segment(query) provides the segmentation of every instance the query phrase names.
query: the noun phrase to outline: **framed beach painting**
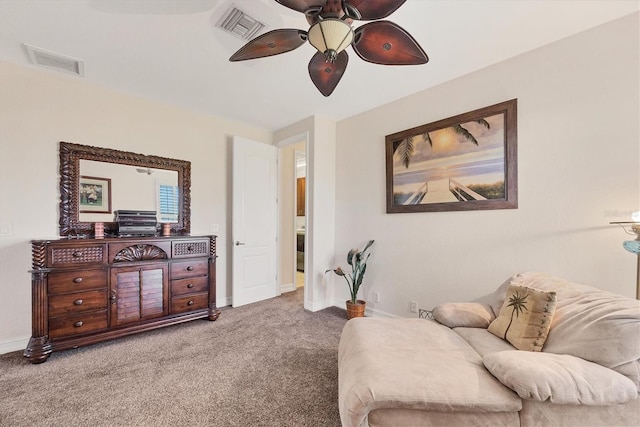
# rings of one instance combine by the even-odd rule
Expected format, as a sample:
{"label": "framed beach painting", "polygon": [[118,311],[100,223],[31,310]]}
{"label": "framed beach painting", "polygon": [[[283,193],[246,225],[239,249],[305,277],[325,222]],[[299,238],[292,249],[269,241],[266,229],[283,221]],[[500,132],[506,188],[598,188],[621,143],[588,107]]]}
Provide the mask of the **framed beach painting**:
{"label": "framed beach painting", "polygon": [[111,213],[111,179],[87,176],[80,176],[79,181],[79,212],[84,213]]}
{"label": "framed beach painting", "polygon": [[387,213],[398,213],[498,209],[517,209],[517,98],[502,103],[490,106],[386,136],[386,167]]}

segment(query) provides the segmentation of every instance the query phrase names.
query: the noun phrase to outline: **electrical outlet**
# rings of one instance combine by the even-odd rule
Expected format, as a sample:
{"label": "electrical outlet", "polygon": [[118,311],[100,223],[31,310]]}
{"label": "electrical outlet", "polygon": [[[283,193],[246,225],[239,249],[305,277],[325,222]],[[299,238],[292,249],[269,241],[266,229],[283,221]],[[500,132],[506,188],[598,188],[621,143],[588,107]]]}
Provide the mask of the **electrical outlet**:
{"label": "electrical outlet", "polygon": [[416,301],[410,301],[410,312],[414,313],[418,313],[418,302]]}
{"label": "electrical outlet", "polygon": [[371,293],[372,302],[378,303],[379,301],[380,296],[379,293],[374,291],[374,292]]}

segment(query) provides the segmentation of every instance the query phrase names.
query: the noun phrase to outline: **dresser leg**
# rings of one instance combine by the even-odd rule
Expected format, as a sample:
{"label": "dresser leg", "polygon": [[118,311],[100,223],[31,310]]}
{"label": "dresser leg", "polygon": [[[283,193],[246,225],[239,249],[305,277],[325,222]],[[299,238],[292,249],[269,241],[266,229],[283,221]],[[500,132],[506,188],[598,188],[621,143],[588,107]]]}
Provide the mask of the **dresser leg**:
{"label": "dresser leg", "polygon": [[209,308],[208,320],[213,321],[217,320],[220,315],[220,310],[216,309],[215,306]]}
{"label": "dresser leg", "polygon": [[23,354],[27,358],[30,363],[35,364],[42,363],[46,361],[52,353],[52,348],[47,336],[37,337],[32,336],[29,341],[28,345]]}

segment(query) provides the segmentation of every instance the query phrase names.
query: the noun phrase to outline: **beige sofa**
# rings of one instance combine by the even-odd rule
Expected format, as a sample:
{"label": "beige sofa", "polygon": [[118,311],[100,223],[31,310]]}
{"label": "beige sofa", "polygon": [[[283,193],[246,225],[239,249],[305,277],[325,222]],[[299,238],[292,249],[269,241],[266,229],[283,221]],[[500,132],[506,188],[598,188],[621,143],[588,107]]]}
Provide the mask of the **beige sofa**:
{"label": "beige sofa", "polygon": [[[359,318],[348,321],[342,333],[339,349],[339,406],[342,423],[344,427],[419,426],[613,426],[640,426],[640,303],[635,300],[540,273],[522,273],[510,278],[484,303],[444,304],[433,309],[434,320],[399,318]],[[506,303],[507,292],[514,284],[555,294],[555,306],[542,351],[517,350],[511,343],[487,330],[503,309],[514,309]]]}

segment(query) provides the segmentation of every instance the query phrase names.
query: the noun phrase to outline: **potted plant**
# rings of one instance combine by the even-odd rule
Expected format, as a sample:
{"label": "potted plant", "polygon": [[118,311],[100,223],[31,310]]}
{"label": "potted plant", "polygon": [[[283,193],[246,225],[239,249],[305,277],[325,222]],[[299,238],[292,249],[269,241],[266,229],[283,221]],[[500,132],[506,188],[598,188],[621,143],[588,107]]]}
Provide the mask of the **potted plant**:
{"label": "potted plant", "polygon": [[362,250],[358,249],[351,249],[347,255],[347,262],[351,267],[352,273],[345,273],[340,266],[334,269],[326,270],[325,274],[330,271],[332,271],[339,276],[343,277],[347,283],[349,288],[351,299],[346,301],[347,313],[347,318],[350,319],[356,317],[364,317],[365,301],[357,299],[357,295],[365,273],[368,259],[371,254],[367,252],[374,242],[374,240],[370,240]]}

